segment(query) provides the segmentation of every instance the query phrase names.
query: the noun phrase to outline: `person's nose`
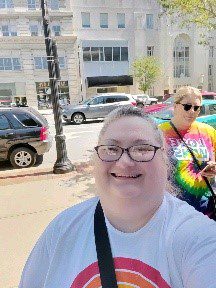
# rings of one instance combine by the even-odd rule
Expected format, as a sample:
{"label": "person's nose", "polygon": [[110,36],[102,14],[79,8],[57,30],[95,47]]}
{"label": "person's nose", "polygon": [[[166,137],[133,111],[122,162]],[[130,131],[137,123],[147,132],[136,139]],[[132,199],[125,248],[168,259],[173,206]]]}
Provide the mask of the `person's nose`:
{"label": "person's nose", "polygon": [[135,165],[135,161],[130,158],[130,156],[129,156],[127,151],[125,150],[120,158],[116,163],[116,165],[125,167],[126,166],[133,166]]}

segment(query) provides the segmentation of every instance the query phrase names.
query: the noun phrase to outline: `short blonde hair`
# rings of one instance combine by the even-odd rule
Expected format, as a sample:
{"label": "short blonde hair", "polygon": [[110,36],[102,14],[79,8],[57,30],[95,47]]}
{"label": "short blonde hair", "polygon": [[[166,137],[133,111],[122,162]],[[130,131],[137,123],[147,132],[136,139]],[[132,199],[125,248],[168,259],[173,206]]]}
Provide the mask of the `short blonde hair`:
{"label": "short blonde hair", "polygon": [[176,93],[174,97],[174,103],[176,103],[176,104],[181,102],[185,97],[190,96],[191,96],[195,98],[199,98],[201,102],[202,100],[202,94],[199,89],[195,88],[196,87],[187,86],[183,86],[179,88]]}

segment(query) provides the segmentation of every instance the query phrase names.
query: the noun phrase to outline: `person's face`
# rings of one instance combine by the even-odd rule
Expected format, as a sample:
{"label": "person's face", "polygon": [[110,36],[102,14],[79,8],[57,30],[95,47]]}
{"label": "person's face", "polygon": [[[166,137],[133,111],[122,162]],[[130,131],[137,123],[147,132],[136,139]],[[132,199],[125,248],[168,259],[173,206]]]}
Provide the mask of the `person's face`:
{"label": "person's face", "polygon": [[[166,172],[165,162],[162,156],[163,151],[159,149],[152,160],[148,162],[137,162],[133,160],[124,152],[119,160],[114,162],[104,162],[99,158],[95,151],[94,160],[94,173],[96,185],[99,196],[112,205],[112,200],[116,198],[123,198],[148,201],[160,199],[163,195],[167,177]],[[160,143],[156,140],[155,133],[149,122],[146,121],[138,117],[125,117],[114,121],[108,126],[106,131],[102,136],[98,145],[117,145],[123,148],[127,148],[134,145],[143,144],[149,144],[160,147]]]}
{"label": "person's face", "polygon": [[[185,96],[180,102],[180,104],[174,104],[174,116],[183,124],[187,125],[191,125],[196,119],[200,112],[200,108],[195,111],[196,108],[193,106],[201,106],[201,102],[200,98],[193,96]],[[189,109],[188,111],[184,110],[189,108],[186,106],[185,108],[184,104],[192,105],[191,109]]]}

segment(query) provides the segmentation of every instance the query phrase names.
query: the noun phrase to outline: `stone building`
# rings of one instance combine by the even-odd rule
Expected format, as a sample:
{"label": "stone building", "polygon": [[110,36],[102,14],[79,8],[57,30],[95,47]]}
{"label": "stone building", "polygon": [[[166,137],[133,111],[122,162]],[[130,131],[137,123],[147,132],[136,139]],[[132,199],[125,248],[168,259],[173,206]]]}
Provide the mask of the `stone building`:
{"label": "stone building", "polygon": [[[51,100],[45,48],[40,3],[36,0],[1,0],[0,3],[0,90],[0,101],[2,105],[12,102],[16,102],[27,103],[31,106],[49,107]],[[77,46],[77,38],[73,33],[73,26],[72,21],[73,15],[70,3],[66,0],[49,0],[49,12],[51,24],[52,35],[56,38],[58,46],[58,52],[61,71],[61,80],[59,84],[60,97],[62,102],[78,102],[80,85],[79,84]]]}
{"label": "stone building", "polygon": [[[158,58],[162,68],[162,75],[148,93],[157,96],[173,92],[182,85],[192,85],[204,90],[216,90],[214,81],[215,75],[215,54],[213,50],[215,49],[214,37],[212,37],[212,47],[200,45],[198,43],[200,39],[200,31],[193,25],[189,28],[180,29],[178,23],[178,18],[172,21],[165,16],[161,16],[163,11],[156,0],[71,0],[71,5],[74,17],[74,31],[78,38],[80,58],[80,66],[83,97],[102,92],[111,92],[120,91],[134,93],[140,92],[136,81],[131,81],[131,66],[134,60],[142,56],[154,56]],[[208,50],[211,49],[211,58]]]}

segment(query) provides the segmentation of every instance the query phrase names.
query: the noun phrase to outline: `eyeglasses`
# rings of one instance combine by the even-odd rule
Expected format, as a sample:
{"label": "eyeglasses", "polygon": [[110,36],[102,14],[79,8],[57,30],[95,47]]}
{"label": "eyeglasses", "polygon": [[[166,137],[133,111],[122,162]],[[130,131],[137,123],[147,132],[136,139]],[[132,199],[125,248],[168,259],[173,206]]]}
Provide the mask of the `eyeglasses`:
{"label": "eyeglasses", "polygon": [[141,145],[137,145],[126,148],[123,148],[119,146],[115,145],[101,145],[97,146],[94,148],[97,152],[99,158],[103,161],[107,162],[111,162],[118,161],[121,157],[125,151],[131,159],[137,162],[147,162],[151,161],[154,157],[157,150],[161,148],[153,145],[147,144],[143,144]]}
{"label": "eyeglasses", "polygon": [[185,111],[189,111],[193,106],[194,111],[200,110],[199,109],[203,106],[199,106],[195,105],[196,106],[189,104],[187,104],[177,103],[183,106]]}

